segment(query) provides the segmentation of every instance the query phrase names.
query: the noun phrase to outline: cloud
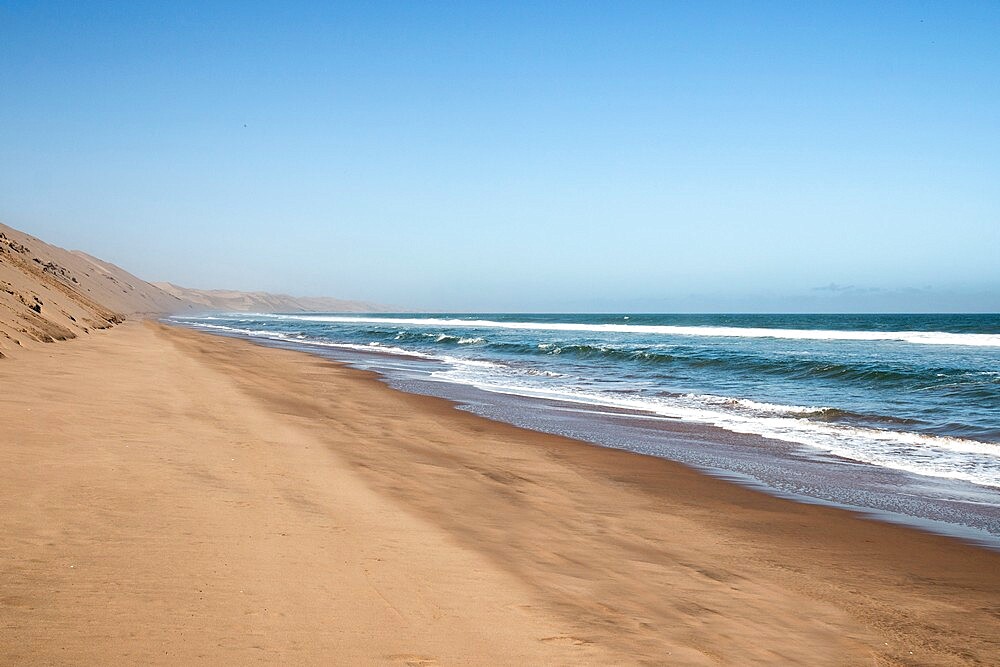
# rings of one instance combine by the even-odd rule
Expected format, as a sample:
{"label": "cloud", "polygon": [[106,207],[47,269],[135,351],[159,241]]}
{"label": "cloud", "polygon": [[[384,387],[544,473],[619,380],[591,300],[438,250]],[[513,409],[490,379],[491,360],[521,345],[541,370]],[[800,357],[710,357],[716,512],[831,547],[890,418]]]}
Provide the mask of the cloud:
{"label": "cloud", "polygon": [[814,291],[819,291],[842,292],[856,289],[854,285],[842,285],[832,282],[827,285],[814,287],[811,289]]}
{"label": "cloud", "polygon": [[912,293],[929,290],[931,288],[918,288],[912,287],[889,290],[879,287],[860,287],[853,285],[843,285],[832,282],[827,285],[813,287],[811,291],[829,292],[835,294],[853,294],[857,295],[887,292]]}

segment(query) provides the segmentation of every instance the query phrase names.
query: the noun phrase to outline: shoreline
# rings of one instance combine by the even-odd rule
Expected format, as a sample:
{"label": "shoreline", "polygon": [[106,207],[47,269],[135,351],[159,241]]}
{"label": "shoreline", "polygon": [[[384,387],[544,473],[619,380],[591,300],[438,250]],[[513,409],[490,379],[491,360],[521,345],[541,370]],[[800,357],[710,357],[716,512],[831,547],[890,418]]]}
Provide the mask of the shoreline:
{"label": "shoreline", "polygon": [[1000,660],[1000,555],[956,540],[864,518],[842,509],[796,503],[705,475],[679,463],[531,431],[463,412],[444,399],[394,391],[374,375],[311,355],[145,322],[0,363],[0,381],[20,381],[19,394],[0,398],[0,415],[11,428],[0,453],[5,534],[1,645],[4,655],[25,662],[71,662],[101,657],[107,662],[298,660],[489,664],[495,662],[749,664],[974,664]]}
{"label": "shoreline", "polygon": [[[800,444],[749,433],[731,431],[715,425],[671,419],[639,410],[482,389],[467,384],[410,377],[410,371],[425,365],[436,367],[437,361],[380,350],[370,352],[335,346],[314,345],[292,339],[257,337],[236,332],[208,330],[186,322],[167,319],[160,323],[282,350],[300,351],[355,368],[375,372],[385,385],[399,391],[444,399],[460,409],[494,421],[585,443],[673,461],[713,477],[786,500],[838,508],[886,523],[909,527],[969,543],[978,547],[1000,551],[1000,511],[988,511],[997,490],[950,478],[921,476],[901,470],[865,463]],[[427,371],[417,370],[419,376],[427,375]]]}

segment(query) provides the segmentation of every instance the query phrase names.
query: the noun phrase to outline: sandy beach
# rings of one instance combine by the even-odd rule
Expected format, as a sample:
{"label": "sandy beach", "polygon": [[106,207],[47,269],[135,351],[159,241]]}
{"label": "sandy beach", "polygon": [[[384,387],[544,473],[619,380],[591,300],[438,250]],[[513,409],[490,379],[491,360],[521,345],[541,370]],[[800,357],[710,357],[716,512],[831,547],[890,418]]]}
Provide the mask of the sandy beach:
{"label": "sandy beach", "polygon": [[1000,94],[1000,2],[915,3],[548,2],[0,3],[0,594],[0,666],[609,666],[1000,667]]}
{"label": "sandy beach", "polygon": [[811,664],[995,664],[1000,661],[1000,554],[826,507],[797,504],[710,478],[674,463],[527,431],[460,412],[446,401],[392,391],[371,375],[306,355],[139,321],[68,343],[39,347],[0,363],[0,662],[7,664]]}

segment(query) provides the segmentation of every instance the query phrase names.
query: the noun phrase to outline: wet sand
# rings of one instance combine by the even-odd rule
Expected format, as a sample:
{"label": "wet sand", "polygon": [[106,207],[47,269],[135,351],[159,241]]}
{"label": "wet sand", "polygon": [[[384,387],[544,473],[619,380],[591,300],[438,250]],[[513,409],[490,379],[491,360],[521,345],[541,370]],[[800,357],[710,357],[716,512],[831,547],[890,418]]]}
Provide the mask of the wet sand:
{"label": "wet sand", "polygon": [[878,523],[835,508],[797,504],[702,475],[676,463],[527,431],[457,411],[448,401],[392,391],[371,375],[306,354],[138,322],[65,344],[46,346],[0,363],[0,662],[20,664],[142,663],[429,664],[1000,664],[1000,554],[908,528]]}

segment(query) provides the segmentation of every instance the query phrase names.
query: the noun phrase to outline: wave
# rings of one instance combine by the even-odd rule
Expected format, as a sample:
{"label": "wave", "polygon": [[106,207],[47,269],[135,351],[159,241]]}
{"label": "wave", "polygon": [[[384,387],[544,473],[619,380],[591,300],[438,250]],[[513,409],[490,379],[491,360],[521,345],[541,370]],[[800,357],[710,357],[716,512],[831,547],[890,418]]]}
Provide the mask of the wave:
{"label": "wave", "polygon": [[817,421],[830,422],[879,424],[891,427],[914,426],[925,426],[929,423],[923,420],[885,415],[863,413],[837,408],[824,408],[804,413],[802,417]]}
{"label": "wave", "polygon": [[1000,334],[958,333],[939,331],[887,331],[851,330],[796,329],[718,326],[695,326],[574,323],[568,322],[505,322],[490,320],[446,318],[394,318],[327,315],[299,315],[259,314],[260,317],[282,320],[352,324],[384,324],[414,326],[456,327],[486,329],[508,329],[546,331],[565,331],[738,338],[763,338],[809,340],[877,341],[903,342],[912,344],[987,347],[1000,347]]}
{"label": "wave", "polygon": [[263,338],[310,346],[350,350],[368,353],[377,353],[443,362],[458,366],[488,368],[495,368],[502,365],[491,361],[462,358],[440,354],[430,354],[375,342],[364,344],[342,343],[325,341],[309,338],[300,332],[291,333],[275,331],[265,331],[220,325],[208,324],[201,321],[210,318],[171,318],[179,321],[183,320],[190,326],[227,333],[244,335],[257,338]]}
{"label": "wave", "polygon": [[968,439],[815,420],[811,416],[835,409],[805,406],[787,406],[709,395],[690,394],[658,397],[628,396],[570,386],[543,386],[519,383],[514,379],[455,370],[435,373],[439,378],[475,386],[481,390],[589,405],[620,408],[678,420],[715,426],[731,432],[749,434],[791,443],[827,453],[838,458],[897,470],[918,475],[960,480],[987,487],[1000,488],[1000,445]]}
{"label": "wave", "polygon": [[[966,368],[946,367],[918,367],[894,364],[883,360],[835,360],[812,357],[776,358],[742,350],[705,349],[680,345],[594,344],[553,341],[541,342],[511,342],[478,336],[465,336],[437,331],[409,331],[391,327],[367,327],[362,334],[393,344],[439,345],[443,347],[469,346],[507,355],[549,356],[584,360],[601,359],[678,369],[711,370],[730,373],[734,372],[789,380],[831,382],[876,388],[895,387],[917,392],[930,392],[963,400],[989,398],[996,392],[994,385],[1000,384],[1000,371],[974,371]],[[219,318],[175,318],[204,328],[228,330],[250,336],[289,340],[292,335],[279,331],[220,326],[207,321]],[[441,359],[445,356],[431,352],[425,356],[398,346],[396,354]],[[303,332],[297,332],[296,340],[309,342]],[[310,339],[313,344],[331,346],[331,344]],[[831,413],[826,418],[839,418]],[[359,349],[370,349],[363,344]]]}
{"label": "wave", "polygon": [[498,341],[486,343],[486,349],[506,354],[566,357],[582,360],[602,359],[679,369],[702,369],[734,372],[796,380],[816,380],[851,384],[855,386],[883,387],[888,386],[902,387],[915,391],[947,391],[963,397],[997,390],[983,385],[1000,383],[1000,372],[971,371],[965,368],[937,367],[933,368],[909,367],[882,361],[836,361],[814,357],[780,358],[764,356],[747,351],[709,350],[682,346],[602,345],[574,344],[557,342],[523,343]]}
{"label": "wave", "polygon": [[[434,343],[441,343],[463,345],[477,344],[486,342],[484,338],[480,337],[466,337],[451,335],[442,333],[440,334],[422,334],[427,338],[432,338]],[[402,331],[394,337],[398,340],[405,338]]]}
{"label": "wave", "polygon": [[735,407],[773,415],[809,415],[834,409],[824,407],[789,405],[777,404],[746,399],[721,396],[710,394],[697,394],[690,393],[681,395],[682,398],[694,400],[705,405],[725,407]]}
{"label": "wave", "polygon": [[791,417],[819,422],[885,427],[927,426],[928,422],[918,419],[863,413],[832,407],[787,405],[707,394],[689,394],[682,394],[682,398],[691,399],[709,407],[718,407],[738,412],[747,416],[760,417]]}

